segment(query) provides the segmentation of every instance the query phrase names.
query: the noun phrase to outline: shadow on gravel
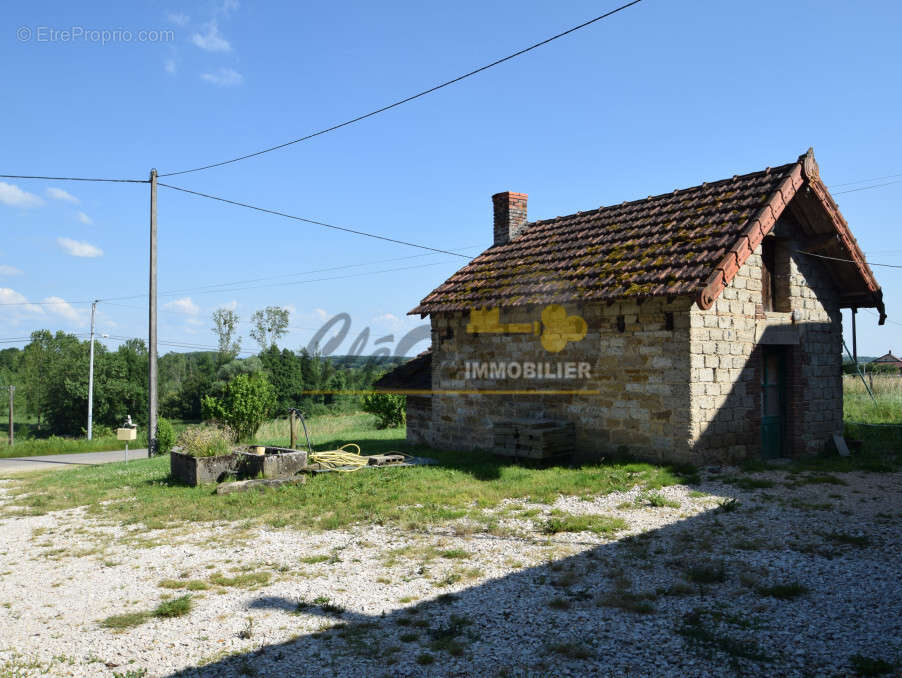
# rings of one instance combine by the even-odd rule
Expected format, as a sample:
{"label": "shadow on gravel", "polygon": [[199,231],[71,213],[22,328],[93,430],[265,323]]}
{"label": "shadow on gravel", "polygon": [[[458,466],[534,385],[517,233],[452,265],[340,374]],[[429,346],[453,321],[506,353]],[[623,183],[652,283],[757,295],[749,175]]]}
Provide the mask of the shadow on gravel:
{"label": "shadow on gravel", "polygon": [[[769,505],[758,502],[758,494],[738,492],[742,499],[639,535],[592,547],[569,557],[554,556],[565,540],[553,535],[546,544],[549,561],[451,593],[465,578],[469,561],[456,562],[451,571],[461,573],[458,582],[437,573],[431,599],[401,607],[399,590],[377,577],[387,574],[374,565],[369,576],[341,579],[335,590],[377,590],[386,610],[369,614],[343,610],[325,597],[310,601],[265,595],[250,602],[249,608],[284,614],[284,626],[290,629],[298,614],[322,617],[323,630],[173,674],[173,678],[235,676],[489,676],[501,678],[572,675],[631,676],[854,675],[848,661],[852,655],[902,657],[902,593],[896,584],[900,569],[890,534],[899,527],[891,524],[865,548],[814,541],[809,510],[783,510],[781,521],[752,520]],[[514,553],[508,538],[475,535],[498,541],[498,560],[510,563]],[[416,577],[416,562],[411,562],[409,576]]]}

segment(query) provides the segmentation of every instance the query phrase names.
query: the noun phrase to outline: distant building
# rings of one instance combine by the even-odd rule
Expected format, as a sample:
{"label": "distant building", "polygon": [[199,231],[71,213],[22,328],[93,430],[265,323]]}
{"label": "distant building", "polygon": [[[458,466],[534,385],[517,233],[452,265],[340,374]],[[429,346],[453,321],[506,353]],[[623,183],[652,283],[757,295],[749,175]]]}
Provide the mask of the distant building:
{"label": "distant building", "polygon": [[885,365],[892,366],[898,369],[902,372],[902,360],[895,356],[891,350],[884,355],[874,359],[868,365],[881,366]]}

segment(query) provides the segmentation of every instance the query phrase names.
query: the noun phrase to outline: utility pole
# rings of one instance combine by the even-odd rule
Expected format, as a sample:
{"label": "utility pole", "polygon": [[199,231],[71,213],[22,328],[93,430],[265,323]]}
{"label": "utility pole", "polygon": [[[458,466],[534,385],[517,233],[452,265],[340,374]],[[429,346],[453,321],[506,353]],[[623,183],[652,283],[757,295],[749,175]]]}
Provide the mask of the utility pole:
{"label": "utility pole", "polygon": [[148,358],[148,422],[147,426],[148,456],[152,456],[156,454],[158,396],[157,349],[157,172],[155,168],[150,170],[150,250],[149,273],[149,325]]}
{"label": "utility pole", "polygon": [[95,324],[95,318],[96,308],[98,301],[94,300],[91,307],[90,341],[89,364],[88,406],[87,435],[87,439],[92,441],[92,421],[93,399],[94,369]]}
{"label": "utility pole", "polygon": [[9,393],[9,412],[8,443],[11,448],[14,443],[14,426],[13,422],[14,416],[14,400],[15,386],[11,385],[8,387]]}

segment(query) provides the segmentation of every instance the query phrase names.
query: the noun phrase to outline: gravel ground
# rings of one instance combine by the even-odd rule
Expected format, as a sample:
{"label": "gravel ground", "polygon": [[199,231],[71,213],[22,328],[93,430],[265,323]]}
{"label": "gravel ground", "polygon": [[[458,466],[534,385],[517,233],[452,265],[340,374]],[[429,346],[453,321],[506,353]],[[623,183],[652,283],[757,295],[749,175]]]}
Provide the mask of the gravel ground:
{"label": "gravel ground", "polygon": [[[322,533],[261,529],[238,524],[221,524],[152,531],[106,523],[78,509],[0,521],[0,676],[439,676],[856,676],[852,656],[898,664],[902,656],[902,474],[791,474],[779,471],[741,475],[736,469],[710,469],[694,487],[673,486],[652,494],[636,490],[594,498],[562,497],[552,506],[512,502],[491,511],[498,520],[489,525],[460,522],[418,533],[368,525]],[[163,600],[191,593],[193,608],[185,617],[150,617],[134,628],[110,629],[99,623],[111,615],[152,610]],[[545,534],[546,521],[571,515],[618,517],[628,526],[612,537],[590,532]]]}

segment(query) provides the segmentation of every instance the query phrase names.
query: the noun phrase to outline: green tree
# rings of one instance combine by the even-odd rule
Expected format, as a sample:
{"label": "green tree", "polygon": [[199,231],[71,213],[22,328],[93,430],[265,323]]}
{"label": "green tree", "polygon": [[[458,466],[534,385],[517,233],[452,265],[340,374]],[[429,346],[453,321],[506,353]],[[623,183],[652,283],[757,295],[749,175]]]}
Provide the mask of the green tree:
{"label": "green tree", "polygon": [[251,318],[253,327],[250,331],[250,336],[259,343],[262,352],[275,345],[279,338],[285,334],[289,325],[290,311],[276,306],[270,306],[261,311],[255,311]]}
{"label": "green tree", "polygon": [[363,405],[363,410],[378,417],[378,428],[392,428],[397,427],[404,423],[406,416],[406,397],[401,395],[386,393],[375,393],[364,396]]}
{"label": "green tree", "polygon": [[239,441],[251,441],[258,429],[266,419],[274,404],[274,391],[263,373],[239,374],[229,381],[221,398],[206,395],[202,400],[202,412],[203,418],[227,425],[235,431]]}
{"label": "green tree", "polygon": [[217,335],[220,363],[225,363],[235,358],[240,351],[241,338],[236,336],[239,323],[239,315],[230,309],[220,308],[213,313],[212,317],[214,324],[213,330]]}

